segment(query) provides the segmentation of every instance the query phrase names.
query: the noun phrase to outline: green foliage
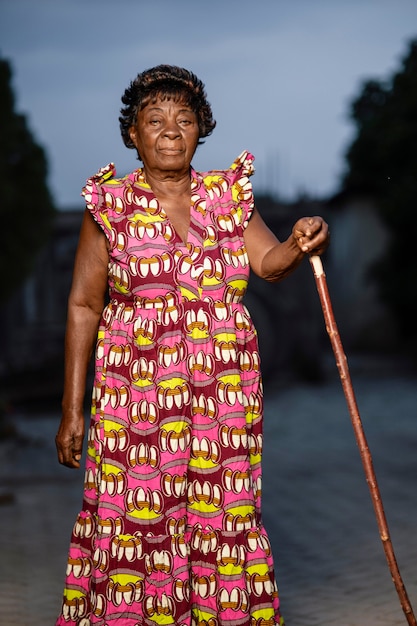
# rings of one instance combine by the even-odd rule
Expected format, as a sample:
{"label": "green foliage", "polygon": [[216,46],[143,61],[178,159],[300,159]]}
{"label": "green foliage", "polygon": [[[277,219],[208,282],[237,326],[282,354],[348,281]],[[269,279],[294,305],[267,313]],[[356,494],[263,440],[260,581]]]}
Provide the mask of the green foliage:
{"label": "green foliage", "polygon": [[0,186],[1,194],[0,209],[1,231],[0,263],[7,278],[3,283],[0,300],[6,300],[31,272],[36,255],[50,233],[55,210],[47,185],[47,164],[44,150],[35,142],[27,125],[25,117],[15,112],[15,102],[11,84],[12,72],[8,61],[0,58]]}
{"label": "green foliage", "polygon": [[357,129],[357,135],[347,153],[348,170],[344,180],[344,189],[353,192],[367,193],[373,199],[392,237],[384,257],[375,269],[375,276],[378,282],[381,297],[391,309],[396,317],[400,329],[415,348],[417,344],[417,256],[412,239],[417,229],[417,39],[409,43],[409,48],[398,71],[386,82],[369,81],[363,86],[361,94],[352,104],[351,115]]}

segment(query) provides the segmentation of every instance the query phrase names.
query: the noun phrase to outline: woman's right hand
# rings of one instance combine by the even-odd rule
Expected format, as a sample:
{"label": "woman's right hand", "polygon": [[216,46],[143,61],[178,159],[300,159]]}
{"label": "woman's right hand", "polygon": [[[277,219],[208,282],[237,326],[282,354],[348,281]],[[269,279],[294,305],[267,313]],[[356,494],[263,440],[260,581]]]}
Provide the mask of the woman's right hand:
{"label": "woman's right hand", "polygon": [[75,261],[72,285],[69,297],[65,344],[65,365],[64,388],[62,403],[62,419],[55,439],[59,462],[71,468],[80,468],[85,426],[85,422],[83,409],[85,392],[87,371],[96,338],[106,292],[109,256],[105,236],[87,209],[84,215]]}
{"label": "woman's right hand", "polygon": [[85,419],[82,411],[65,411],[62,416],[61,422],[55,440],[59,463],[71,468],[79,468],[82,455],[83,444],[85,428]]}

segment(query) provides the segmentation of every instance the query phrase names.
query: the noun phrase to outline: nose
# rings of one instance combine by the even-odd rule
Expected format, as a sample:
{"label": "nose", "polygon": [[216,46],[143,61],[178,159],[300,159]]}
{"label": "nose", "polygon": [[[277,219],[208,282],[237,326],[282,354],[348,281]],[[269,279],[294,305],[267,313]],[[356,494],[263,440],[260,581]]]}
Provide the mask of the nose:
{"label": "nose", "polygon": [[175,139],[176,138],[180,135],[179,128],[175,120],[167,120],[165,124],[164,133],[165,136],[171,139]]}

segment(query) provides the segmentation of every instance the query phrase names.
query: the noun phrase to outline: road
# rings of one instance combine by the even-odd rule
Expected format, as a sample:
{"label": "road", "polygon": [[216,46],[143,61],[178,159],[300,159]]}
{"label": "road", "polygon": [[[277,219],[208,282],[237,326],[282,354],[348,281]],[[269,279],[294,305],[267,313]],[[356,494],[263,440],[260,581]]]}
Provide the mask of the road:
{"label": "road", "polygon": [[[263,507],[264,521],[273,544],[282,609],[288,626],[400,626],[407,623],[387,566],[367,485],[340,383],[335,372],[321,385],[298,384],[287,386],[269,383],[265,411],[264,491]],[[83,474],[59,466],[55,458],[54,440],[59,413],[49,412],[32,415],[15,414],[11,417],[20,436],[0,443],[0,626],[53,626],[60,604],[70,532],[81,502]],[[417,612],[417,388],[416,375],[388,363],[383,367],[373,361],[353,367],[352,375],[357,401],[371,453],[398,563],[412,605]]]}

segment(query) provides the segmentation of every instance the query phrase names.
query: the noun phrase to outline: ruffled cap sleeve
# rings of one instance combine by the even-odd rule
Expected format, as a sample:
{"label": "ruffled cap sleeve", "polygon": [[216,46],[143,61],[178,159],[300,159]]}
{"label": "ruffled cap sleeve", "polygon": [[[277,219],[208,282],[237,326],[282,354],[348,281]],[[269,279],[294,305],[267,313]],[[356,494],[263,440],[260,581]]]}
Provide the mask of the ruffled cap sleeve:
{"label": "ruffled cap sleeve", "polygon": [[252,175],[255,171],[255,168],[253,164],[255,158],[249,151],[244,151],[235,159],[230,168],[232,171],[236,171],[237,173],[242,174],[248,177]]}
{"label": "ruffled cap sleeve", "polygon": [[241,221],[243,228],[246,228],[255,206],[253,192],[252,184],[249,179],[255,171],[253,163],[255,159],[253,155],[247,151],[243,151],[234,161],[230,168],[232,174],[231,183],[231,188],[233,201],[237,204],[242,212]]}
{"label": "ruffled cap sleeve", "polygon": [[96,222],[100,225],[108,239],[111,240],[111,226],[108,217],[108,210],[106,206],[105,197],[101,186],[116,176],[116,169],[114,163],[110,163],[102,168],[95,174],[87,180],[81,194],[85,198],[87,208],[91,213]]}

